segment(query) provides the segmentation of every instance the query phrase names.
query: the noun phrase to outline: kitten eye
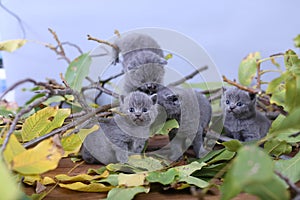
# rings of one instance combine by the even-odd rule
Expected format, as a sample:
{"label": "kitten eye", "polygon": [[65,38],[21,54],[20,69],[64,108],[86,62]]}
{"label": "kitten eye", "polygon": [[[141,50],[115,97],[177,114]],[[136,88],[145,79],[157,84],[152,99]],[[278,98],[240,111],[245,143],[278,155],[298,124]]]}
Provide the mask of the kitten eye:
{"label": "kitten eye", "polygon": [[135,111],[135,110],[132,106],[130,109],[129,107],[129,112],[131,112],[131,113]]}
{"label": "kitten eye", "polygon": [[224,103],[229,104],[230,103],[229,100],[225,100],[227,101]]}
{"label": "kitten eye", "polygon": [[240,102],[237,102],[236,105],[238,106],[242,106],[244,104]]}
{"label": "kitten eye", "polygon": [[147,112],[149,110],[147,108],[143,108],[142,111],[143,112]]}

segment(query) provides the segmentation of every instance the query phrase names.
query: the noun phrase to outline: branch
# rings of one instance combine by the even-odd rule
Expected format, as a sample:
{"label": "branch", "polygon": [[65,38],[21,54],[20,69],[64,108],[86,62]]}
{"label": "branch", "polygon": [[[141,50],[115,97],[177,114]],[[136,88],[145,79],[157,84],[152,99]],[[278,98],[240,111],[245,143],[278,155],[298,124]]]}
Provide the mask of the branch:
{"label": "branch", "polygon": [[188,80],[193,78],[193,77],[199,73],[208,69],[208,66],[204,66],[204,67],[199,68],[190,74],[181,79],[178,80],[174,82],[167,85],[168,86],[176,86],[181,84]]}
{"label": "branch", "polygon": [[69,58],[67,57],[66,56],[64,49],[62,44],[58,38],[57,34],[50,28],[48,28],[48,29],[53,36],[56,42],[57,42],[57,46],[55,47],[49,44],[45,46],[47,47],[54,51],[57,55],[60,55],[62,59],[66,60],[69,65],[71,62]]}
{"label": "branch", "polygon": [[113,48],[118,52],[119,52],[119,47],[118,46],[107,41],[98,39],[93,37],[89,35],[87,35],[88,38],[86,39],[91,40],[96,41],[96,42],[104,44],[112,47]]}
{"label": "branch", "polygon": [[0,150],[3,155],[4,150],[5,150],[9,140],[14,131],[17,124],[21,117],[25,114],[29,112],[35,107],[45,101],[50,97],[49,94],[46,94],[45,96],[38,99],[33,102],[26,107],[22,108],[18,114],[17,114],[12,122],[12,123],[3,143]]}
{"label": "branch", "polygon": [[83,54],[83,52],[79,46],[75,44],[68,42],[62,42],[61,45],[63,46],[64,45],[68,45],[73,47],[77,49],[80,54]]}
{"label": "branch", "polygon": [[77,126],[77,125],[85,122],[85,121],[89,120],[94,117],[97,113],[101,112],[106,111],[111,108],[116,106],[116,104],[108,104],[98,108],[91,112],[90,112],[83,116],[78,119],[78,120],[70,122],[69,124],[63,126],[52,131],[47,134],[40,137],[32,140],[28,142],[23,145],[24,148],[28,148],[31,147],[44,140],[55,135],[56,134],[63,132],[65,132],[71,128],[73,128]]}
{"label": "branch", "polygon": [[125,73],[123,71],[121,72],[106,79],[98,81],[103,84],[104,84],[116,78],[118,78],[118,77],[123,75]]}
{"label": "branch", "polygon": [[228,79],[223,75],[222,77],[224,82],[226,82],[234,86],[235,86],[240,89],[246,91],[250,93],[255,94],[259,93],[259,90],[255,90],[251,88],[249,88],[240,84],[235,81],[232,81]]}
{"label": "branch", "polygon": [[289,178],[285,176],[281,173],[279,171],[275,171],[275,175],[276,174],[282,179],[283,179],[290,188],[292,190],[296,193],[296,197],[298,197],[299,199],[300,195],[300,188],[297,187]]}

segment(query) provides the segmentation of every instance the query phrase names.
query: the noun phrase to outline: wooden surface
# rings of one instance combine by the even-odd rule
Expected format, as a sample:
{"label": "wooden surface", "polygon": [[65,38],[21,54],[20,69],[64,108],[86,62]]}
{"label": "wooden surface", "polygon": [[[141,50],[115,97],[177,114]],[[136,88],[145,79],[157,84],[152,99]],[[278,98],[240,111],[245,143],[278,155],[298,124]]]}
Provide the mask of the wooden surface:
{"label": "wooden surface", "polygon": [[[151,191],[147,194],[140,194],[136,195],[135,200],[163,200],[167,199],[178,200],[194,200],[199,198],[191,195],[190,189],[182,190],[173,190],[175,189],[164,190],[161,185],[155,185],[152,187],[151,185]],[[57,200],[70,200],[68,199],[77,200],[90,200],[106,198],[106,193],[95,193],[79,192],[61,188],[58,186],[48,194],[45,199],[48,200],[54,199]],[[83,163],[74,169],[75,164],[69,158],[65,158],[60,161],[59,165],[56,169],[46,173],[42,176],[47,176],[52,178],[59,174],[67,174],[70,176],[72,176],[87,172],[87,170],[91,168],[98,169],[102,165],[92,165]],[[155,137],[155,139],[149,142],[149,149],[154,149],[160,146],[164,146],[169,140],[165,137],[158,136],[160,137]],[[204,200],[215,200],[220,199],[220,195],[218,190],[214,189],[205,196]],[[246,194],[241,194],[234,198],[236,200],[252,200],[257,199],[256,197]],[[26,194],[30,195],[34,193],[34,187],[24,185],[24,190]],[[54,186],[52,185],[46,187],[48,191]],[[187,151],[191,154],[191,151]]]}

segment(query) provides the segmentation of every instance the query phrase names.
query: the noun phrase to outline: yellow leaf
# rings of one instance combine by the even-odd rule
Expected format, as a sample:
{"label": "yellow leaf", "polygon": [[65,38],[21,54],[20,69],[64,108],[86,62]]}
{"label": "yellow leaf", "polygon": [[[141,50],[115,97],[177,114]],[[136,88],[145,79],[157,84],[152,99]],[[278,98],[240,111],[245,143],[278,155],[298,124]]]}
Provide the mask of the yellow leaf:
{"label": "yellow leaf", "polygon": [[40,182],[44,185],[46,185],[55,184],[56,182],[53,178],[49,177],[44,177]]}
{"label": "yellow leaf", "polygon": [[104,172],[103,174],[94,176],[89,175],[85,174],[81,174],[74,176],[69,176],[65,174],[60,174],[55,176],[56,179],[61,182],[70,182],[89,181],[102,178],[105,178],[110,174],[106,172],[108,171]]}
{"label": "yellow leaf", "polygon": [[[78,153],[80,149],[83,142],[87,135],[97,130],[98,130],[99,126],[95,125],[92,128],[88,129],[81,129],[78,133],[74,134],[71,135],[67,137],[63,137],[61,141],[63,148],[65,152],[64,157],[66,157],[70,154],[74,153]],[[71,130],[67,132],[65,133],[68,134]]]}
{"label": "yellow leaf", "polygon": [[27,175],[40,174],[50,170],[52,170],[56,168],[64,152],[61,146],[59,139],[57,135],[56,135],[52,138],[50,138],[41,142],[36,146],[33,148],[25,151],[19,154],[15,157],[14,158],[12,162],[12,169],[22,174]]}
{"label": "yellow leaf", "polygon": [[11,162],[14,158],[16,156],[20,154],[25,151],[26,151],[25,149],[17,139],[15,135],[13,134],[12,134],[6,147],[6,148],[3,153],[4,159],[9,166]]}
{"label": "yellow leaf", "polygon": [[107,186],[103,184],[99,183],[83,184],[85,183],[79,182],[74,182],[76,183],[68,184],[59,184],[60,187],[72,190],[80,191],[85,192],[106,192],[112,189],[114,187],[112,186]]}
{"label": "yellow leaf", "polygon": [[13,40],[8,40],[0,42],[0,51],[5,51],[12,52],[23,46],[27,41],[28,40],[22,39],[17,39]]}
{"label": "yellow leaf", "polygon": [[23,184],[24,183],[28,185],[34,185],[36,182],[41,180],[42,179],[40,175],[26,175],[28,176],[24,176],[23,180]]}
{"label": "yellow leaf", "polygon": [[147,173],[130,174],[126,174],[120,173],[118,177],[119,186],[123,186],[130,187],[140,186],[144,185],[145,179],[145,178],[147,175]]}

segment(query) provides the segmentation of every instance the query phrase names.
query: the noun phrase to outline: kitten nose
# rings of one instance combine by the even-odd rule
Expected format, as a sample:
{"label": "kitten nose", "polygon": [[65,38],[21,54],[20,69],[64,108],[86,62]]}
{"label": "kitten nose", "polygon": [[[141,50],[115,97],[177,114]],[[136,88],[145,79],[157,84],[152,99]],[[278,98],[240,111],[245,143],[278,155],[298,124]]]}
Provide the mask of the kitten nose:
{"label": "kitten nose", "polygon": [[136,113],[135,115],[138,119],[141,115],[141,113]]}
{"label": "kitten nose", "polygon": [[237,106],[231,105],[230,104],[230,108],[229,106],[230,110],[232,110]]}

